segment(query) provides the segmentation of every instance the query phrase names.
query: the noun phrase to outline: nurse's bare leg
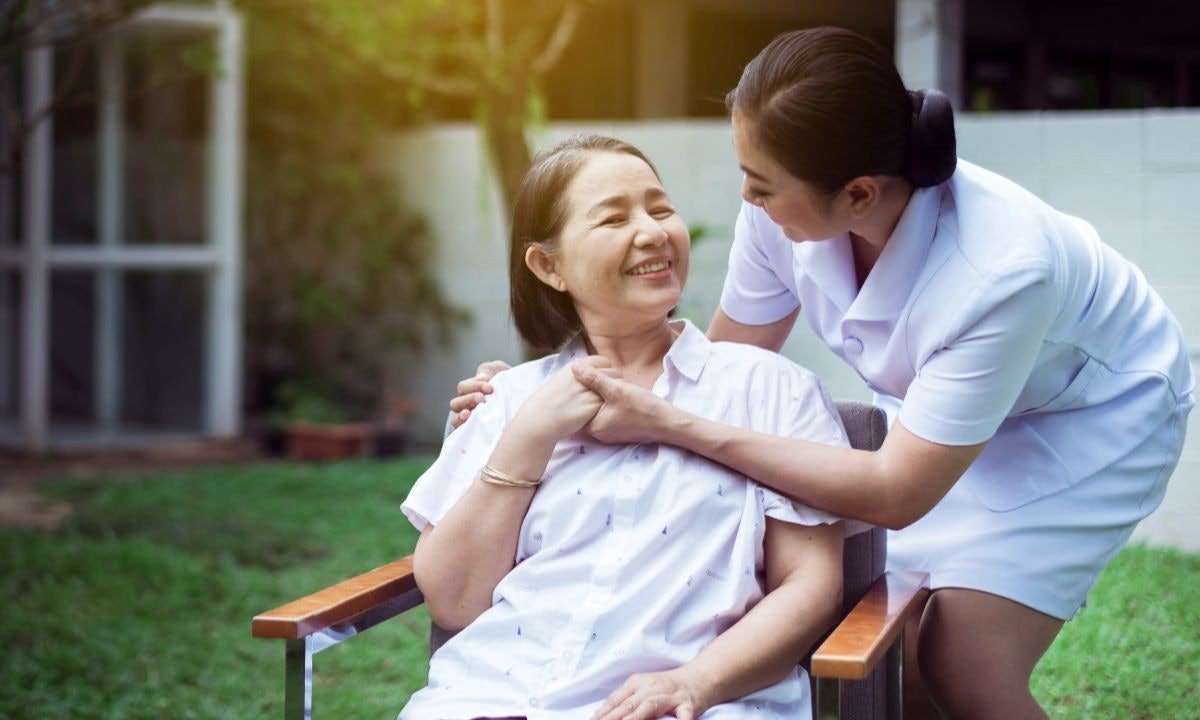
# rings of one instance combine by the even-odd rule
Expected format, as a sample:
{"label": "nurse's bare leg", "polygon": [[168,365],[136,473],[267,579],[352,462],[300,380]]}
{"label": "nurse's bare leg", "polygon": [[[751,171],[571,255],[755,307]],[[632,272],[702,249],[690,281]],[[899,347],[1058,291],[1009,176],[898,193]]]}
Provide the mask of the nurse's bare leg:
{"label": "nurse's bare leg", "polygon": [[921,622],[918,653],[920,671],[929,694],[945,717],[978,720],[1001,718],[1008,720],[1040,719],[1048,717],[1029,691],[1029,684],[1033,669],[1061,629],[1063,621],[997,595],[966,589],[944,588],[932,593]]}

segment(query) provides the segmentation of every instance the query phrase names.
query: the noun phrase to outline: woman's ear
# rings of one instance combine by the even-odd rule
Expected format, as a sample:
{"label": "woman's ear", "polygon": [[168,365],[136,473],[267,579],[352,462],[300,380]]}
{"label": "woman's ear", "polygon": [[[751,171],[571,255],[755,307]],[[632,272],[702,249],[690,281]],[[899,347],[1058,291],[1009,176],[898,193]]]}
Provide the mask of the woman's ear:
{"label": "woman's ear", "polygon": [[847,210],[853,219],[860,220],[866,217],[878,202],[881,190],[877,179],[871,176],[860,176],[849,181],[843,189],[847,203]]}
{"label": "woman's ear", "polygon": [[525,263],[530,270],[540,281],[552,288],[561,292],[565,292],[566,288],[565,282],[558,270],[554,257],[545,253],[539,244],[534,243],[528,246],[525,253]]}

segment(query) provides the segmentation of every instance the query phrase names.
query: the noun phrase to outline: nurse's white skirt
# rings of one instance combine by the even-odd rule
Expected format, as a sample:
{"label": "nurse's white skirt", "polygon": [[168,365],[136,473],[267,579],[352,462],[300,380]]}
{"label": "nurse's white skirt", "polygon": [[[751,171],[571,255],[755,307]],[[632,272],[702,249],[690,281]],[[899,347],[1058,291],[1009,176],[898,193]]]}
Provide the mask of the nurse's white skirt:
{"label": "nurse's white skirt", "polygon": [[[1101,456],[1108,452],[1116,457],[1078,479],[1042,478],[1043,490],[1011,503],[996,500],[995,483],[1013,483],[1013,478],[997,477],[1004,461],[991,464],[976,462],[932,511],[911,526],[888,534],[887,569],[930,572],[931,588],[967,588],[1002,596],[1066,621],[1080,609],[1099,573],[1127,542],[1136,524],[1161,504],[1168,480],[1180,457],[1191,399],[1190,395],[1156,413],[1157,418],[1136,428],[1128,427],[1129,415],[1093,408],[1087,413],[1063,413],[1055,427],[1078,438],[1092,437]],[[998,434],[984,451],[999,459],[1023,449],[1015,440],[1006,448],[1003,434]],[[1046,462],[1045,473],[1061,473],[1062,467]],[[1127,446],[1112,452],[1124,439]]]}

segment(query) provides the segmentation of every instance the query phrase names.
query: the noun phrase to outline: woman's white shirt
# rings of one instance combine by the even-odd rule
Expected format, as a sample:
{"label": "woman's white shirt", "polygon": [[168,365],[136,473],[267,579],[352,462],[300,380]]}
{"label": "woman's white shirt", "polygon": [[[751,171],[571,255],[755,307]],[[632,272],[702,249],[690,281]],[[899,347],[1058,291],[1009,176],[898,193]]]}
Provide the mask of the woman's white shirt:
{"label": "woman's white shirt", "polygon": [[[494,589],[493,605],[431,658],[429,686],[414,695],[400,718],[507,716],[585,718],[631,674],[669,669],[684,664],[761,600],[762,543],[766,517],[799,524],[833,523],[839,518],[792,502],[707,459],[669,446],[652,445],[607,446],[580,435],[559,442],[521,527],[515,567]],[[730,425],[844,446],[847,440],[832,402],[815,375],[772,353],[746,345],[712,342],[685,320],[652,391],[687,411]],[[562,352],[500,373],[493,381],[495,391],[446,442],[438,459],[417,482],[402,509],[418,529],[439,522],[475,480],[512,416],[529,395],[586,349],[578,338]],[[799,668],[784,681],[737,701],[711,709],[704,718],[808,718],[811,704],[806,674]]]}
{"label": "woman's white shirt", "polygon": [[[943,445],[968,445],[994,438],[964,477],[991,509],[1009,510],[1099,472],[1143,441],[1177,405],[1190,405],[1193,382],[1180,327],[1137,268],[1100,241],[1090,224],[1055,210],[1010,181],[962,160],[950,181],[915,191],[881,256],[859,289],[848,235],[817,242],[792,243],[760,208],[745,203],[738,219],[721,306],[728,317],[746,324],[767,324],[801,307],[817,335],[876,391],[876,402],[918,436]],[[1120,431],[1099,419],[1119,409]]]}

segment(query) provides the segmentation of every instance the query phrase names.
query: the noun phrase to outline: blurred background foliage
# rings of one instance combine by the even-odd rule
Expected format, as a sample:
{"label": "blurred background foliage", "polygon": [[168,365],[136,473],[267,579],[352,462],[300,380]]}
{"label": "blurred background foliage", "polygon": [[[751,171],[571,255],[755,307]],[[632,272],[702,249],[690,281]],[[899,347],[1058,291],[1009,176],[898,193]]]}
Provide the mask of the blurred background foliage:
{"label": "blurred background foliage", "polygon": [[[333,393],[347,416],[367,417],[383,397],[395,396],[395,353],[419,351],[431,338],[444,342],[464,317],[437,287],[429,272],[431,240],[421,219],[404,210],[393,182],[374,160],[382,137],[391,130],[469,110],[486,133],[490,159],[509,207],[532,160],[524,131],[539,109],[538,79],[555,64],[575,31],[583,0],[407,0],[383,4],[372,0],[312,0],[303,3],[248,0],[240,4],[248,19],[247,157],[247,311],[251,396],[280,415],[300,414],[296,407]],[[300,403],[279,398],[277,390],[286,377],[286,394]]]}
{"label": "blurred background foliage", "polygon": [[[406,208],[394,179],[378,161],[378,150],[385,133],[413,120],[408,92],[383,78],[375,66],[341,50],[326,33],[313,33],[313,14],[322,10],[322,3],[247,2],[242,5],[247,20],[246,193],[247,214],[245,303],[247,330],[248,389],[251,412],[271,411],[274,417],[318,421],[371,418],[387,411],[383,404],[405,389],[398,372],[403,358],[420,354],[431,343],[448,343],[455,326],[467,320],[436,283],[431,271],[434,248],[424,220]],[[353,22],[354,13],[338,13],[341,22]],[[313,407],[322,407],[320,417],[310,417]],[[369,26],[370,14],[364,12],[361,23]]]}

